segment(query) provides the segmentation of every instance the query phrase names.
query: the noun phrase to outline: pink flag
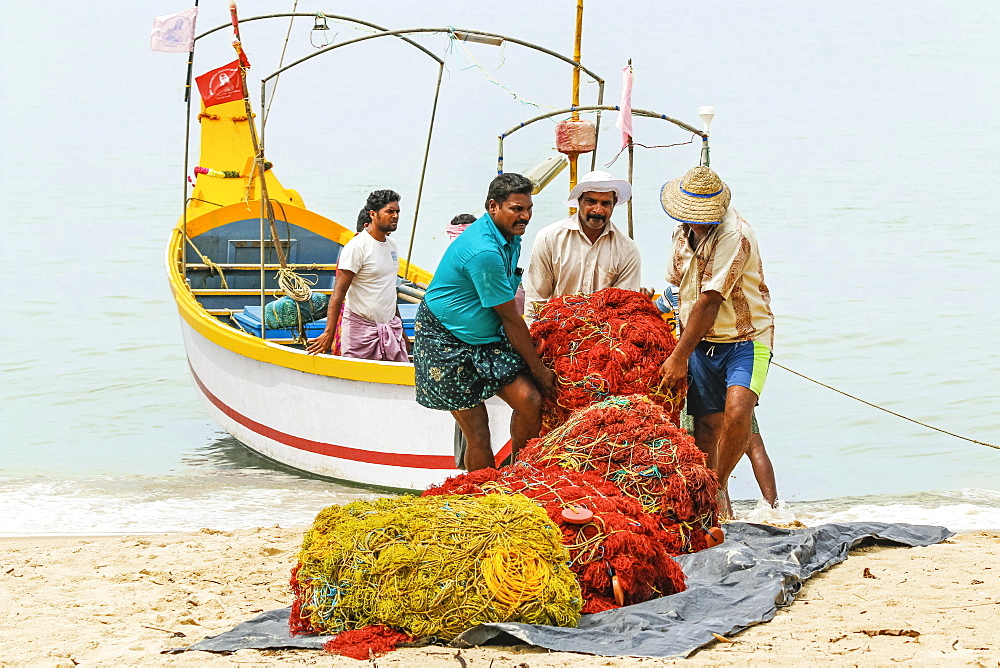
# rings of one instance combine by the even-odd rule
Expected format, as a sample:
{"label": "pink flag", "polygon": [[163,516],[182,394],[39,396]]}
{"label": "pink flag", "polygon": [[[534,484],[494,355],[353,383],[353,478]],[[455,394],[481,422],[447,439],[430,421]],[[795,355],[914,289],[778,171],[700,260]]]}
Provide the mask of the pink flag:
{"label": "pink flag", "polygon": [[633,74],[631,65],[628,65],[623,68],[623,84],[621,102],[619,106],[619,114],[615,124],[616,127],[622,130],[622,146],[624,147],[628,145],[633,135],[632,118],[632,104],[631,104],[633,80]]}
{"label": "pink flag", "polygon": [[197,8],[192,8],[173,14],[154,18],[153,26],[151,34],[151,49],[155,51],[168,52],[189,52],[193,50]]}

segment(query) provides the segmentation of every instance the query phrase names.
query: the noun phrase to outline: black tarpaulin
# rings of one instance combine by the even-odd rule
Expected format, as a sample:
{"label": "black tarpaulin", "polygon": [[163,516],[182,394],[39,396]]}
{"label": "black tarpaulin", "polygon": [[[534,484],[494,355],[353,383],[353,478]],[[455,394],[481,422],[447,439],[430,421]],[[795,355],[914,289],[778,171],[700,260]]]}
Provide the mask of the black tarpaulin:
{"label": "black tarpaulin", "polygon": [[[514,644],[522,642],[552,650],[608,656],[684,657],[715,639],[713,634],[729,635],[773,617],[778,607],[790,604],[806,579],[846,559],[850,549],[869,538],[915,547],[936,544],[954,534],[944,527],[866,522],[828,524],[806,529],[782,529],[768,526],[735,522],[725,525],[726,541],[717,547],[677,558],[687,577],[687,591],[619,609],[583,616],[577,629],[513,623],[484,624],[467,630],[452,642],[453,646],[464,647],[493,643]],[[188,650],[235,651],[239,649],[320,648],[329,637],[306,636],[290,637],[287,626],[289,609],[266,612],[228,632],[193,644]]]}

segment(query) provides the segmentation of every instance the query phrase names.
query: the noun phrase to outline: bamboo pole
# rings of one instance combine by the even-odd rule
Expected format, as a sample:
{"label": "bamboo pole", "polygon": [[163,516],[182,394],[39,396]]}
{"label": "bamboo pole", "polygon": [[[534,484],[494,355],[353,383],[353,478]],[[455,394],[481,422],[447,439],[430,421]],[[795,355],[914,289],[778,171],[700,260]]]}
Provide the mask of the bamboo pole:
{"label": "bamboo pole", "polygon": [[[578,64],[581,60],[581,48],[584,4],[584,0],[577,0],[576,25],[575,32],[574,59]],[[580,74],[580,69],[577,65],[573,70],[572,83],[572,107],[579,107]],[[577,183],[578,173],[577,166],[578,158],[578,154],[569,154],[569,167],[570,171],[569,178],[570,182],[569,187],[571,191]],[[579,114],[574,112],[572,116],[573,121],[579,120]]]}
{"label": "bamboo pole", "polygon": [[[182,224],[182,231],[186,240],[188,236],[188,181],[190,150],[191,116],[191,94],[195,43],[193,39],[187,64],[185,90],[185,141],[184,160]],[[187,249],[186,244],[181,244],[181,258],[183,277],[187,279],[187,263],[186,259]],[[195,0],[193,8],[198,9],[199,0]]]}
{"label": "bamboo pole", "polygon": [[[704,132],[689,124],[672,117],[654,111],[632,108],[633,117],[637,116],[663,120],[671,123],[684,130],[700,137],[707,136]],[[544,113],[517,124],[502,133],[501,138],[507,138],[515,132],[534,123],[554,116],[574,112],[572,108],[565,108]],[[578,107],[574,110],[578,112],[597,111],[619,111],[619,105],[605,105],[599,106],[591,105]]]}
{"label": "bamboo pole", "polygon": [[[634,152],[633,142],[630,135],[628,147],[628,181],[631,186],[633,180]],[[628,236],[632,239],[634,239],[633,215],[633,202],[631,196],[627,203],[628,225]]]}
{"label": "bamboo pole", "polygon": [[[628,174],[627,179],[631,187],[633,180],[634,154],[634,144],[632,135],[630,133],[628,144]],[[633,214],[633,199],[631,196],[627,203],[627,208],[628,234],[629,238],[634,239]],[[632,60],[630,57],[628,64],[630,74],[632,74]]]}

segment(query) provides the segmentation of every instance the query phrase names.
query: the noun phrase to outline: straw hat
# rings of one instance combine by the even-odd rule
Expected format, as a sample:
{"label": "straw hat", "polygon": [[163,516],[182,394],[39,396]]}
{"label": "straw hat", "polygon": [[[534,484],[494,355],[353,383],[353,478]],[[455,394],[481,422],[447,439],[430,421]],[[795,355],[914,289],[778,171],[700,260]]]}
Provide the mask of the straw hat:
{"label": "straw hat", "polygon": [[683,223],[708,224],[720,224],[729,205],[731,197],[730,190],[714,171],[705,166],[698,166],[687,171],[684,176],[666,183],[661,190],[660,197],[662,206],[667,215]]}
{"label": "straw hat", "polygon": [[610,173],[602,171],[591,171],[581,177],[577,184],[573,189],[565,203],[569,207],[577,207],[580,197],[587,192],[615,192],[617,196],[617,204],[623,204],[631,198],[631,187],[628,181],[614,178]]}

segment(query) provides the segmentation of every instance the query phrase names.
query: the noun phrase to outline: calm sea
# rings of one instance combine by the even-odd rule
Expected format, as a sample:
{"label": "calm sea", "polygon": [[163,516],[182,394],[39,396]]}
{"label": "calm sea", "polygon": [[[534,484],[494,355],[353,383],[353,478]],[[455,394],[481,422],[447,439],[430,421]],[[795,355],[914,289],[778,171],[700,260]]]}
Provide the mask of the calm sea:
{"label": "calm sea", "polygon": [[[694,4],[626,1],[587,3],[582,60],[607,80],[606,101],[617,103],[622,66],[632,57],[636,73],[634,105],[698,123],[698,105],[715,105],[712,163],[734,191],[733,203],[757,230],[777,318],[776,362],[884,407],[981,441],[1000,444],[1000,312],[996,298],[1000,250],[992,199],[1000,182],[1000,71],[995,65],[1000,6],[992,2]],[[58,0],[49,4],[8,3],[4,10],[0,96],[3,309],[0,369],[0,534],[136,532],[306,523],[322,506],[369,495],[282,469],[249,453],[207,418],[192,389],[162,260],[167,234],[182,211],[185,56],[149,51],[151,18],[187,7],[171,2],[118,2],[112,10]],[[861,519],[939,523],[959,530],[1000,526],[1000,451],[924,429],[773,367],[758,414],[783,499],[803,522]],[[398,40],[383,39],[323,55],[281,76],[267,124],[267,151],[280,178],[319,213],[350,223],[371,189],[389,186],[403,193],[404,214],[412,213],[436,73],[434,62]],[[443,36],[420,41],[448,58],[413,261],[432,269],[446,244],[444,225],[457,212],[480,213],[486,185],[495,172],[497,134],[549,108],[569,105],[570,68],[517,45],[451,47]],[[339,1],[334,7],[300,3],[298,10],[336,12],[393,27],[470,27],[516,36],[571,55],[575,2],[426,3]],[[662,289],[671,226],[657,204],[658,188],[697,162],[696,146],[636,150],[635,221],[646,285]],[[256,80],[276,69],[289,23],[278,19],[247,24],[242,31]],[[546,120],[513,135],[506,144],[507,170],[523,170],[553,154],[553,123]],[[538,228],[564,215],[565,174],[538,197],[526,249]],[[636,141],[651,146],[686,142],[690,137],[662,121],[636,120]],[[196,74],[233,60],[225,32],[198,46]],[[740,466],[732,488],[747,512],[758,495],[749,467]],[[292,30],[285,62],[313,52],[305,17]],[[604,116],[598,165],[612,161],[620,141],[611,115]],[[226,1],[202,0],[201,30],[227,21]],[[291,10],[293,2],[241,2],[243,16]],[[361,34],[347,24],[332,22],[328,37],[341,41]],[[597,88],[585,77],[582,104],[594,103]],[[403,248],[413,228],[412,218],[396,233]],[[608,169],[625,175],[624,157]]]}

